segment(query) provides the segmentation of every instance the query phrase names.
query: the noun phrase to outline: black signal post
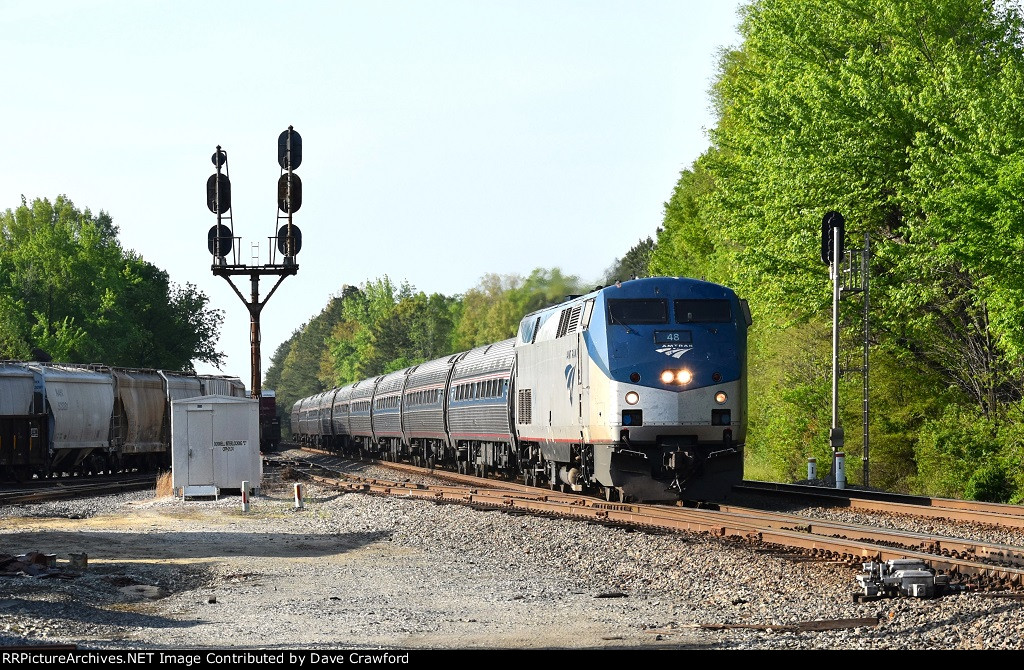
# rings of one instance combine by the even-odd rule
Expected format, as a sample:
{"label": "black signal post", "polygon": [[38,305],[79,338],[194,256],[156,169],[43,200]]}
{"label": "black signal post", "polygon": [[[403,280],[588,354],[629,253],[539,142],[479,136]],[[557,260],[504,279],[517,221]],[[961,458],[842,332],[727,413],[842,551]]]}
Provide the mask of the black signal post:
{"label": "black signal post", "polygon": [[836,488],[845,488],[845,481],[841,481],[838,471],[837,457],[844,444],[844,432],[839,423],[839,393],[838,382],[840,374],[839,361],[839,339],[840,335],[839,312],[839,304],[841,296],[841,283],[840,266],[842,258],[844,241],[844,218],[838,212],[830,211],[825,214],[822,220],[821,261],[830,266],[830,272],[833,283],[833,316],[832,321],[833,331],[832,366],[832,423],[830,431],[830,445],[832,449],[832,474],[835,479]]}
{"label": "black signal post", "polygon": [[[208,248],[213,257],[212,274],[225,278],[247,308],[250,315],[251,369],[251,397],[261,398],[260,314],[264,306],[286,277],[297,273],[298,269],[295,259],[301,247],[301,231],[293,222],[293,215],[301,206],[302,195],[301,180],[294,171],[301,164],[302,150],[301,136],[290,126],[278,137],[278,161],[281,168],[281,175],[278,181],[278,209],[275,235],[269,239],[268,263],[248,265],[240,261],[239,238],[235,236],[230,212],[231,200],[226,151],[218,145],[211,159],[217,171],[207,180],[207,203],[210,210],[217,215],[217,223],[208,232]],[[259,281],[262,276],[275,276],[279,278],[262,302],[259,296]],[[233,281],[232,277],[249,275],[251,288],[248,301]]]}

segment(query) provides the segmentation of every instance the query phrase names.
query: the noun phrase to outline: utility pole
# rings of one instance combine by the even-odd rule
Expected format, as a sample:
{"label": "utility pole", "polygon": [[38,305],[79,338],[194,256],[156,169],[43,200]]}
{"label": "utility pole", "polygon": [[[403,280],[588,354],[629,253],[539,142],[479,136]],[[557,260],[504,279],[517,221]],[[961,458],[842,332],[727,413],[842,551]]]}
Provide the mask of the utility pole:
{"label": "utility pole", "polygon": [[[274,238],[269,238],[268,263],[248,265],[240,261],[240,249],[236,249],[234,230],[230,212],[231,206],[230,183],[227,162],[227,153],[218,145],[211,159],[217,171],[209,177],[207,184],[207,203],[210,210],[217,215],[217,223],[208,232],[208,248],[213,257],[212,269],[213,275],[223,277],[246,306],[250,316],[251,371],[251,397],[259,399],[262,394],[260,339],[260,315],[264,306],[286,277],[297,273],[298,269],[295,258],[301,247],[301,232],[291,219],[301,205],[302,192],[300,177],[293,172],[301,164],[302,152],[301,136],[290,126],[278,137],[278,161],[281,168],[281,175],[278,182],[278,212]],[[277,281],[264,299],[259,298],[259,281],[262,276],[278,276]],[[233,275],[250,277],[250,297],[248,301],[232,280]],[[278,264],[276,251],[281,253],[282,262]],[[231,263],[226,257],[231,254]]]}

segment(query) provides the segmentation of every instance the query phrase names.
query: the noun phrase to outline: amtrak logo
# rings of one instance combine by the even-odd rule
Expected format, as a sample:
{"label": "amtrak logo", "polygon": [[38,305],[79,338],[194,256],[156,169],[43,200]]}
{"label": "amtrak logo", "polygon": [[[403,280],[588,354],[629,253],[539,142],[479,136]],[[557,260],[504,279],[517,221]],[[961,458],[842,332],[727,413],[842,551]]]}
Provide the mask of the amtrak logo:
{"label": "amtrak logo", "polygon": [[663,345],[655,350],[656,352],[661,353],[676,359],[680,358],[694,347],[691,345]]}
{"label": "amtrak logo", "polygon": [[566,387],[567,387],[569,403],[572,404],[572,388],[574,383],[575,371],[575,366],[571,365],[567,365],[564,371],[564,375],[566,379]]}

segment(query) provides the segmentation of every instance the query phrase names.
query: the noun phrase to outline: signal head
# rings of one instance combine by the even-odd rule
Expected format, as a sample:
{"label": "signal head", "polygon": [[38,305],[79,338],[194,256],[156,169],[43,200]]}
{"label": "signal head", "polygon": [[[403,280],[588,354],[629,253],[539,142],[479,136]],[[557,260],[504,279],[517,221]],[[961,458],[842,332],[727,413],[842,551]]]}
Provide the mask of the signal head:
{"label": "signal head", "polygon": [[290,125],[289,128],[281,133],[278,140],[278,161],[281,168],[285,170],[297,169],[301,163],[302,157],[302,145],[301,136]]}

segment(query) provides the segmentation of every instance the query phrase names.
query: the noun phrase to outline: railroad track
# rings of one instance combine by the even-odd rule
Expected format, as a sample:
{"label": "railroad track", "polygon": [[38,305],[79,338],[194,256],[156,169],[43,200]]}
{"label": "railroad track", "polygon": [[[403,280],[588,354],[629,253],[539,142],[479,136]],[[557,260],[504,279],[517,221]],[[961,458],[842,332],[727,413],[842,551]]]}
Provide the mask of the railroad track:
{"label": "railroad track", "polygon": [[455,503],[516,513],[540,514],[668,532],[695,532],[736,539],[782,551],[798,552],[818,558],[843,562],[855,567],[870,561],[910,558],[922,560],[939,574],[949,575],[963,585],[977,589],[1024,588],[1024,547],[946,537],[925,533],[879,528],[869,525],[823,521],[796,515],[723,505],[713,509],[608,502],[581,495],[544,490],[512,482],[479,478],[388,462],[371,463],[406,473],[447,480],[452,484],[421,484],[362,476],[349,470],[369,465],[364,461],[355,462],[321,455],[302,464],[294,464],[309,480],[350,491],[428,500],[438,503]]}
{"label": "railroad track", "polygon": [[858,489],[842,489],[794,484],[785,484],[747,480],[734,487],[735,491],[768,496],[776,496],[807,500],[812,499],[862,512],[877,512],[982,524],[1010,528],[1024,529],[1024,507],[1016,505],[927,497]]}
{"label": "railroad track", "polygon": [[116,494],[136,490],[155,489],[157,475],[152,473],[115,476],[43,480],[26,484],[8,485],[0,490],[0,505],[30,504],[58,500]]}

